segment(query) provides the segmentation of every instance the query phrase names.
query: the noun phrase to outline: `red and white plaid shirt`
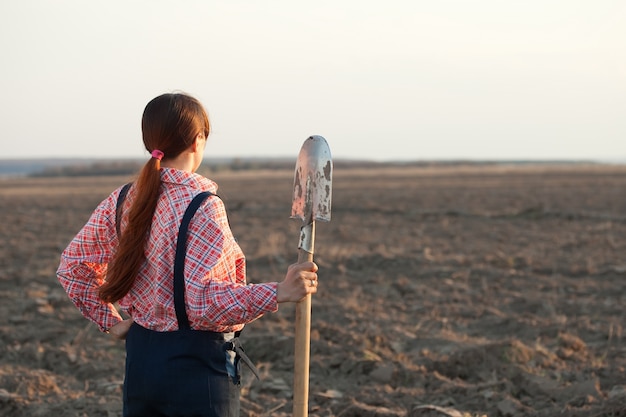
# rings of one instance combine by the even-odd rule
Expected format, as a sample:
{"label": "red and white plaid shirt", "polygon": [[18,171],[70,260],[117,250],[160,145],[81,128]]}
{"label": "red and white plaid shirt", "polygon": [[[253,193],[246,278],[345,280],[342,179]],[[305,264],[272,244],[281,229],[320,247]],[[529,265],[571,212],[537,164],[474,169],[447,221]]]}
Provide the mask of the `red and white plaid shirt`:
{"label": "red and white plaid shirt", "polygon": [[[246,284],[245,258],[230,229],[222,200],[211,195],[199,208],[189,225],[185,266],[185,297],[188,318],[193,329],[226,332],[241,330],[245,324],[258,318],[267,312],[277,312],[276,283]],[[173,300],[173,272],[178,230],[185,211],[194,196],[204,191],[217,192],[217,184],[199,175],[164,167],[161,171],[162,184],[160,197],[154,214],[150,235],[145,248],[146,259],[131,290],[119,303],[120,308],[141,326],[158,331],[170,331],[178,329]],[[122,319],[113,305],[101,302],[97,294],[98,286],[102,284],[101,277],[105,276],[107,265],[117,249],[118,243],[115,212],[120,187],[97,207],[86,224],[63,252],[57,276],[72,301],[86,317],[98,325],[101,331],[106,331]],[[126,226],[128,208],[134,199],[134,189],[131,188],[125,201],[121,225],[122,234]]]}

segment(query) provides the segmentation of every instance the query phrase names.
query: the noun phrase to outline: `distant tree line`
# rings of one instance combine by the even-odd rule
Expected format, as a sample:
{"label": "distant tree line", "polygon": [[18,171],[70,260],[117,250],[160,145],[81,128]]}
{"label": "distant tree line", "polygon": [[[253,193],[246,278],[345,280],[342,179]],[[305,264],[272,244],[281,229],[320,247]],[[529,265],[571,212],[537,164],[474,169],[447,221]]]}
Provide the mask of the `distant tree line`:
{"label": "distant tree line", "polygon": [[105,176],[128,175],[134,174],[140,170],[142,165],[137,161],[108,161],[106,162],[97,162],[89,164],[73,164],[60,166],[48,167],[40,171],[30,174],[31,177],[68,177],[91,176]]}
{"label": "distant tree line", "polygon": [[[67,165],[51,166],[47,167],[28,175],[32,177],[72,177],[95,176],[123,176],[137,174],[141,169],[146,161],[135,160],[130,161],[104,161],[89,163],[68,163]],[[212,172],[232,171],[269,170],[290,169],[294,168],[295,161],[291,161],[276,159],[249,159],[235,158],[216,161],[207,160],[203,162],[198,171],[200,173],[206,175]]]}
{"label": "distant tree line", "polygon": [[[133,175],[139,172],[145,161],[138,160],[113,161],[109,160],[87,163],[69,163],[65,165],[50,166],[30,174],[31,177],[68,177],[91,176],[124,176]],[[207,176],[213,172],[267,170],[293,170],[295,166],[295,159],[232,158],[234,159],[205,160],[198,170],[200,174]],[[461,160],[439,161],[408,161],[382,162],[339,159],[341,160],[332,161],[335,169],[345,169],[387,167],[393,166],[398,167],[456,166],[463,165],[493,165],[505,163],[522,165],[529,163],[537,163],[537,161],[465,161]],[[558,161],[544,161],[539,163],[551,164],[558,163]]]}

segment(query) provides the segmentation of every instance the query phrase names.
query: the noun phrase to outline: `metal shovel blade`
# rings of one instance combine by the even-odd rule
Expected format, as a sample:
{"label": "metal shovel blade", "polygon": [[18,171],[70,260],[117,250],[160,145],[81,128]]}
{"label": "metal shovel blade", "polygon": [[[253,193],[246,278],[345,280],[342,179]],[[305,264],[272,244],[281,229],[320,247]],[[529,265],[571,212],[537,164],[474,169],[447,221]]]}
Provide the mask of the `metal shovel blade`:
{"label": "metal shovel blade", "polygon": [[307,223],[318,220],[323,221],[331,221],[332,171],[333,166],[329,147],[325,139],[321,136],[314,135],[309,137],[304,143],[300,151],[296,164],[291,218],[298,218]]}

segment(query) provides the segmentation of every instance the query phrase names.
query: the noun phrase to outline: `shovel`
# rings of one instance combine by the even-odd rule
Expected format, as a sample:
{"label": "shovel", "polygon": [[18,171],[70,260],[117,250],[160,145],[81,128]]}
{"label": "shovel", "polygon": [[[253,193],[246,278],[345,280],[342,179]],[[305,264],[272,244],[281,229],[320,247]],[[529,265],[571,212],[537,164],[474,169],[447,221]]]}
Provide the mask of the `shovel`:
{"label": "shovel", "polygon": [[[295,171],[293,200],[291,218],[297,218],[303,221],[301,229],[298,250],[298,263],[309,261],[313,260],[315,234],[315,221],[330,221],[331,213],[332,178],[332,161],[329,147],[325,139],[320,136],[311,136],[303,144],[298,157]],[[311,296],[310,294],[296,304],[295,354],[294,375],[293,417],[308,417],[309,366],[310,350]]]}

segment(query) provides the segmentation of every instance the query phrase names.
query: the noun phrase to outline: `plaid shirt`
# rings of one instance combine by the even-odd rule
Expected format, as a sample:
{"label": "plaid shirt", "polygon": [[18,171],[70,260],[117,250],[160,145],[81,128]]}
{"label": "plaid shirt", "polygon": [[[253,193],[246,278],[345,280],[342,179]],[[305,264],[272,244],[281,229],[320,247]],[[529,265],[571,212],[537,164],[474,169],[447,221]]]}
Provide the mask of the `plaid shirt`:
{"label": "plaid shirt", "polygon": [[[210,196],[200,207],[189,225],[185,266],[185,297],[187,313],[192,329],[225,332],[241,330],[245,324],[258,318],[267,312],[277,311],[276,283],[246,284],[245,258],[230,229],[225,209],[221,198]],[[204,191],[217,192],[217,184],[199,175],[164,167],[161,171],[162,184],[160,197],[154,214],[150,235],[145,248],[146,259],[131,290],[119,303],[120,308],[141,326],[158,331],[170,331],[178,329],[173,300],[173,271],[178,231],[184,212],[194,196]],[[101,331],[106,331],[122,319],[113,305],[104,303],[98,298],[97,289],[106,273],[108,263],[116,251],[118,244],[115,222],[116,203],[121,188],[118,188],[97,207],[86,224],[62,254],[57,276],[68,295],[84,316],[98,325]],[[126,226],[128,209],[134,198],[132,186],[124,203],[124,214],[121,220],[122,234]]]}

